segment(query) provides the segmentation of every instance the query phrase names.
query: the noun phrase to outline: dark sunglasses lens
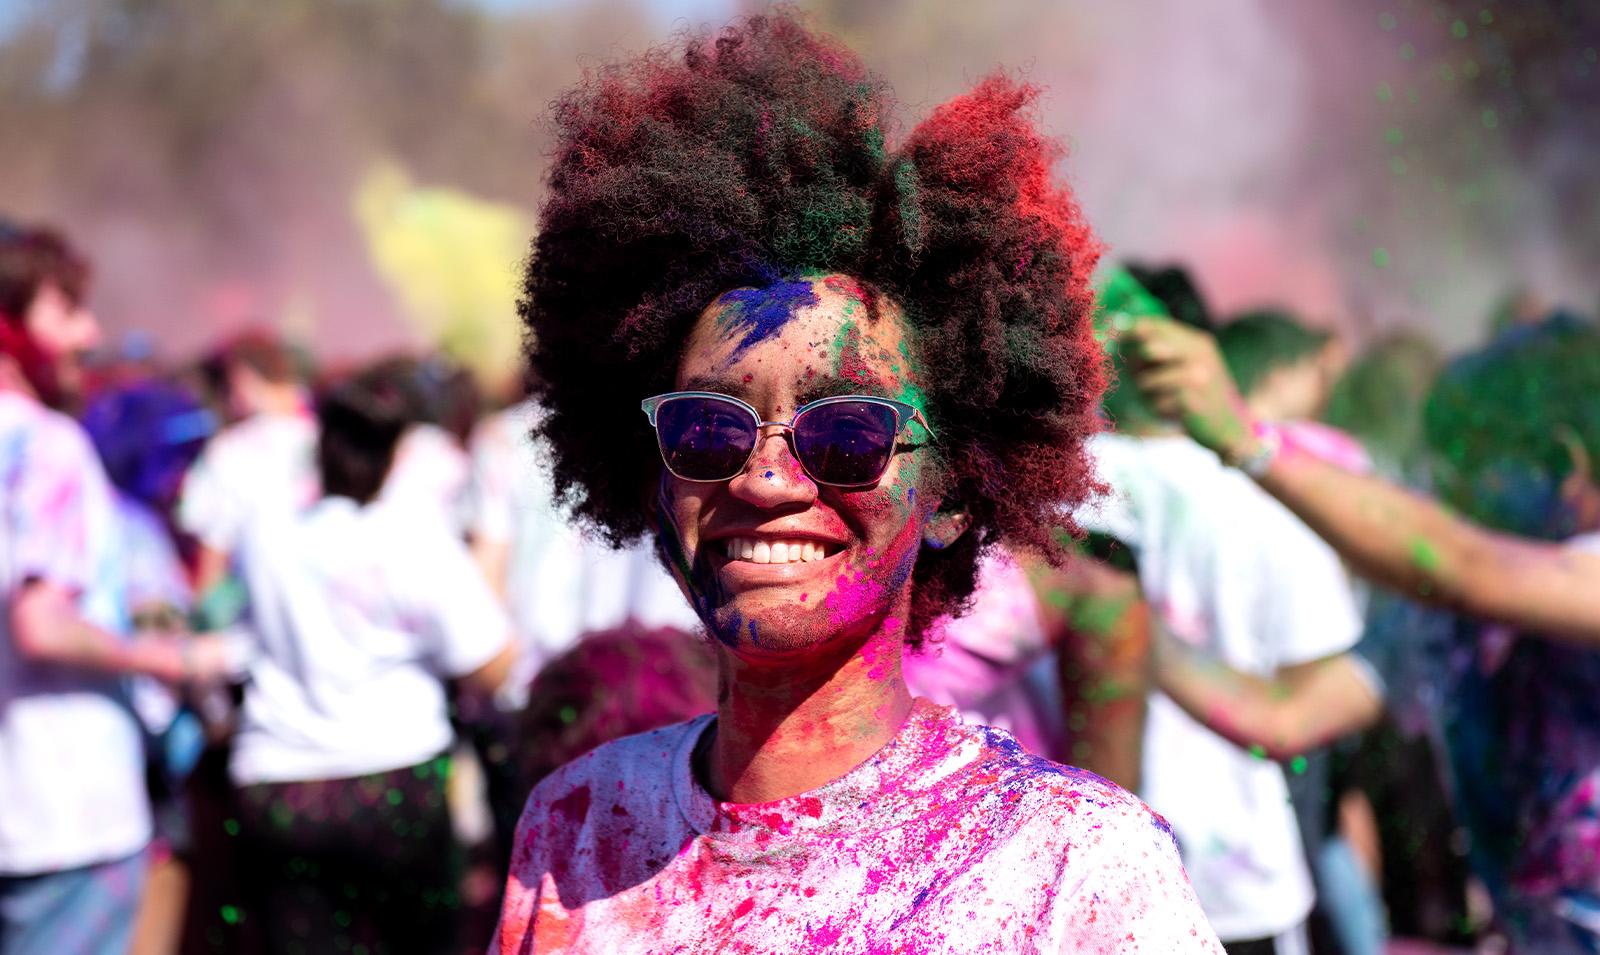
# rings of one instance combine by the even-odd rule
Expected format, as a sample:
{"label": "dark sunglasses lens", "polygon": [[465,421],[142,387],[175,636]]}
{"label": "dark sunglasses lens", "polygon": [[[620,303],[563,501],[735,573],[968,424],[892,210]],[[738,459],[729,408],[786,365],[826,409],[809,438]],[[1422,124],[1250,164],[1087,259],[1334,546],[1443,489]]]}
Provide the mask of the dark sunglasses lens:
{"label": "dark sunglasses lens", "polygon": [[743,467],[756,443],[757,423],[746,410],[731,402],[710,398],[691,397],[667,400],[656,409],[656,428],[663,459],[672,472],[688,480],[714,481],[732,478]]}
{"label": "dark sunglasses lens", "polygon": [[865,401],[840,401],[809,409],[799,416],[794,425],[794,439],[797,456],[813,478],[822,483],[841,485],[865,485],[875,483],[882,475],[893,452],[898,431],[896,413],[891,406]]}

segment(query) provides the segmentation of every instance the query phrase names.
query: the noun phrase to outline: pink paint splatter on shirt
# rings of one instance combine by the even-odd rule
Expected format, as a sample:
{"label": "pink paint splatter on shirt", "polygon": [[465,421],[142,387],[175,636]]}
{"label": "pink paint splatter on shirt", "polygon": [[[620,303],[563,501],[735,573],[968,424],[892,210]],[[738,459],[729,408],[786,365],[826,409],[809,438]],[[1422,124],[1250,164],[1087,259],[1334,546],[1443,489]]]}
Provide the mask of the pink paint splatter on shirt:
{"label": "pink paint splatter on shirt", "polygon": [[[808,793],[756,805],[717,802],[695,781],[690,757],[711,716],[604,745],[559,771],[535,788],[520,824],[496,953],[795,952],[975,953],[1074,952],[1221,953],[1182,871],[1172,837],[1156,815],[1133,796],[1096,776],[1028,755],[1003,731],[963,724],[953,711],[919,700],[900,732],[879,753],[838,779]],[[586,818],[574,821],[570,810],[589,799]]]}

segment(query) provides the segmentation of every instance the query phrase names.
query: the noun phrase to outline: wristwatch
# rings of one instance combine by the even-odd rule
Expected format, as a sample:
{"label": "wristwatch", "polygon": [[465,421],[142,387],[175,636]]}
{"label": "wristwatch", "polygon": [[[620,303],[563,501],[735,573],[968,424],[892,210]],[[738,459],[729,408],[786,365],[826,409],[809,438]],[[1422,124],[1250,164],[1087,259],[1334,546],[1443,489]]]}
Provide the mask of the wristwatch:
{"label": "wristwatch", "polygon": [[1255,441],[1254,448],[1247,454],[1241,457],[1225,459],[1225,463],[1243,472],[1257,481],[1264,477],[1281,450],[1282,440],[1278,429],[1270,424],[1257,423],[1251,428]]}

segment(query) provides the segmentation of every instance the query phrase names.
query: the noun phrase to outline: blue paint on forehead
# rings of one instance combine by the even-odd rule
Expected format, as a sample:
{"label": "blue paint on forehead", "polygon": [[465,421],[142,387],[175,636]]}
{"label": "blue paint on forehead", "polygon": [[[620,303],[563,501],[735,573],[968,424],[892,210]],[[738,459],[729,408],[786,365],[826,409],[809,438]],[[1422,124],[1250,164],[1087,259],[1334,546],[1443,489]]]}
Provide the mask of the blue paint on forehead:
{"label": "blue paint on forehead", "polygon": [[729,360],[736,360],[751,347],[776,336],[800,309],[816,305],[819,300],[809,281],[783,281],[758,289],[737,289],[726,293],[717,300],[723,309],[717,320],[725,334],[741,336]]}

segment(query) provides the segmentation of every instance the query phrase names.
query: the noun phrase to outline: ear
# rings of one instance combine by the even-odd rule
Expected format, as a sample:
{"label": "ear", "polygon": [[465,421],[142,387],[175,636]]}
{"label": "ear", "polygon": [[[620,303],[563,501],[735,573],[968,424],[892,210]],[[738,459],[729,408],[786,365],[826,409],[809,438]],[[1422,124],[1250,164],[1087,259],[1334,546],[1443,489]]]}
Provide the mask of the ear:
{"label": "ear", "polygon": [[965,510],[940,510],[932,515],[923,527],[922,536],[923,546],[933,550],[942,550],[952,545],[967,531],[971,524],[971,516]]}

